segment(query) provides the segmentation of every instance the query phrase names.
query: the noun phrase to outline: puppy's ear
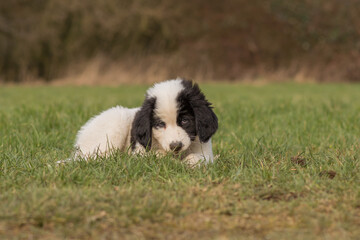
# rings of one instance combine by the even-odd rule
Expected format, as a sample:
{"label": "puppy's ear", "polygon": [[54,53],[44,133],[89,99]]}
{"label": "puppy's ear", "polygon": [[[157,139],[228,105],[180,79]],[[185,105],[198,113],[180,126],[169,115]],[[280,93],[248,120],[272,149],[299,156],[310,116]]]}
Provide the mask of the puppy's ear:
{"label": "puppy's ear", "polygon": [[199,88],[198,84],[193,84],[192,81],[187,80],[183,80],[183,84],[185,88],[184,93],[185,99],[188,100],[194,112],[196,125],[197,133],[201,142],[207,142],[213,134],[217,131],[218,127],[218,121],[217,117],[213,111],[211,105],[211,103],[207,101],[204,95]]}
{"label": "puppy's ear", "polygon": [[147,150],[151,149],[152,139],[152,122],[151,124],[153,111],[155,106],[156,98],[146,98],[141,108],[136,114],[134,120],[132,124],[131,135],[131,145],[133,150],[134,150],[137,142],[138,142]]}
{"label": "puppy's ear", "polygon": [[218,127],[218,121],[217,117],[213,111],[212,110],[210,106],[202,105],[197,108],[194,108],[195,117],[196,121],[196,125],[200,141],[203,142],[207,142],[213,134],[217,131]]}

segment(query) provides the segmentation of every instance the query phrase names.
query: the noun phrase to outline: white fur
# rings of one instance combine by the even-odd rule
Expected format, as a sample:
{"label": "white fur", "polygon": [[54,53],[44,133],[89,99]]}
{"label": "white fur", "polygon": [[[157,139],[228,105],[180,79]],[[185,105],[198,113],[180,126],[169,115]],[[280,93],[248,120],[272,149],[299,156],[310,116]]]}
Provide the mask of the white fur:
{"label": "white fur", "polygon": [[203,160],[205,164],[206,163],[213,162],[214,158],[212,150],[212,146],[211,139],[207,142],[205,143],[201,143],[197,137],[192,143],[186,151],[185,157],[185,161],[192,166],[197,164],[201,161]]}
{"label": "white fur", "polygon": [[[153,112],[166,123],[166,128],[156,129],[152,128],[152,144],[151,149],[161,154],[166,153],[170,151],[169,145],[175,141],[180,141],[184,144],[181,153],[181,158],[191,165],[197,164],[200,162],[212,162],[214,158],[212,152],[211,139],[205,143],[200,142],[198,137],[192,142],[185,130],[178,126],[176,122],[178,108],[176,98],[179,92],[184,89],[180,79],[176,79],[156,84],[147,91],[147,98],[156,97],[156,106]],[[75,159],[79,156],[85,159],[99,155],[106,155],[113,149],[118,149],[122,151],[126,151],[131,150],[130,142],[132,125],[135,115],[140,108],[135,108],[131,109],[118,106],[109,109],[90,119],[78,132],[75,145],[76,150]],[[137,143],[132,153],[145,153],[144,147]]]}
{"label": "white fur", "polygon": [[130,133],[131,125],[135,115],[139,108],[130,109],[119,106],[109,109],[96,116],[91,119],[83,126],[81,128],[77,135],[75,146],[78,152],[83,157],[88,157],[96,155],[103,155],[113,148],[115,148],[126,151],[130,144]]}

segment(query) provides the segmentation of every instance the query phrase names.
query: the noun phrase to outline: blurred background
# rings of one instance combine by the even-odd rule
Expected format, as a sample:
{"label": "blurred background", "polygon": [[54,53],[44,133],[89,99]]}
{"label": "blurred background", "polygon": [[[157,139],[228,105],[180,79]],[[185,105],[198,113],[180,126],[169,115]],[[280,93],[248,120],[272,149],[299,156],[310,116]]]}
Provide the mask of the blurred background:
{"label": "blurred background", "polygon": [[360,81],[360,0],[298,0],[294,1],[282,0],[194,0],[190,1],[156,0],[17,0],[7,1],[3,0],[0,4],[0,82],[10,82],[23,83],[41,82],[83,84],[147,83],[181,76],[200,81],[319,81],[323,82],[336,81]]}

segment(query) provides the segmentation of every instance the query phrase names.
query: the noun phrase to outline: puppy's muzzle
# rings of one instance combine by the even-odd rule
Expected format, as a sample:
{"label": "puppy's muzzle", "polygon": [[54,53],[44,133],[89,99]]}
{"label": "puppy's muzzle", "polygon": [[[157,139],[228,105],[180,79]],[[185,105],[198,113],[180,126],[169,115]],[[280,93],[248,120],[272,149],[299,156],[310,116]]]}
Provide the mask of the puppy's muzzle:
{"label": "puppy's muzzle", "polygon": [[174,142],[170,143],[169,147],[171,148],[169,149],[175,152],[178,152],[182,149],[183,145],[183,143],[179,141]]}

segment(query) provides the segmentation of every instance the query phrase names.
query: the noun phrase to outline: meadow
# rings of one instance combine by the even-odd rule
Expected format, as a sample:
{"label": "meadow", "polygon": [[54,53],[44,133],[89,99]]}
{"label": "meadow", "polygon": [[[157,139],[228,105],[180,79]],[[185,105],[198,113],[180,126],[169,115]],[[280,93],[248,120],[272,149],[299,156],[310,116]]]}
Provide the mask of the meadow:
{"label": "meadow", "polygon": [[224,239],[358,239],[360,232],[360,84],[267,84],[263,85],[225,84],[200,84],[219,119],[219,129],[213,138],[214,153],[220,156],[215,163],[197,168],[190,168],[180,161],[169,157],[157,158],[153,155],[141,157],[115,152],[110,158],[87,162],[73,162],[59,166],[54,163],[71,155],[77,130],[92,116],[114,105],[133,107],[140,106],[147,86],[92,87],[0,86],[0,239]]}

